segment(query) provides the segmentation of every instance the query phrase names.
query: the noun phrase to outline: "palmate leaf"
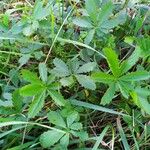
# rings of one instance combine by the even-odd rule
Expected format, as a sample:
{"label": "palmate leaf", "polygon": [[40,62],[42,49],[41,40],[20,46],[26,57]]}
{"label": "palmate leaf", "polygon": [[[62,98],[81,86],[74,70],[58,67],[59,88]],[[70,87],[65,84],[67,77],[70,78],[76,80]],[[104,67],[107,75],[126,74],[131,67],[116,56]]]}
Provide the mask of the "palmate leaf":
{"label": "palmate leaf", "polygon": [[26,69],[22,70],[21,72],[23,79],[29,82],[35,84],[33,83],[38,84],[38,83],[41,84],[42,83],[38,77],[36,73],[31,72],[28,70],[24,70]]}
{"label": "palmate leaf", "polygon": [[61,77],[65,77],[70,75],[70,73],[68,67],[65,62],[60,59],[56,58],[55,58],[53,62],[56,67],[52,70],[52,73],[56,75],[54,76]]}
{"label": "palmate leaf", "polygon": [[36,95],[40,93],[46,89],[46,87],[41,84],[31,84],[27,85],[21,88],[20,90],[20,94],[23,96],[32,96]]}
{"label": "palmate leaf", "polygon": [[99,7],[99,0],[91,0],[93,1],[89,0],[86,0],[85,3],[85,8],[91,19],[95,22],[97,19],[97,15]]}
{"label": "palmate leaf", "polygon": [[105,48],[104,51],[105,54],[107,58],[106,57],[109,66],[112,72],[115,77],[119,77],[121,73],[120,70],[119,60],[117,54],[116,54],[114,50],[113,52],[113,50],[109,48]]}
{"label": "palmate leaf", "polygon": [[[33,30],[32,25],[29,25],[23,29],[23,33],[25,36],[31,36],[34,33],[34,30]],[[27,63],[28,61],[26,62],[24,57],[24,64],[23,61],[22,61],[22,65]],[[23,60],[23,59],[22,60]]]}
{"label": "palmate leaf", "polygon": [[99,25],[97,26],[100,26],[103,22],[104,21],[108,19],[112,12],[114,6],[113,5],[112,1],[110,0],[108,1],[110,2],[105,3],[102,7],[98,17]]}
{"label": "palmate leaf", "polygon": [[50,16],[50,12],[51,10],[49,5],[48,5],[45,7],[43,7],[43,2],[41,1],[37,1],[34,8],[33,15],[33,19],[40,20],[45,19],[49,14]]}
{"label": "palmate leaf", "polygon": [[119,25],[124,23],[126,20],[126,12],[124,11],[122,11],[120,12],[114,16],[112,17],[110,17],[112,18],[104,21],[103,22],[100,27],[102,29],[107,32],[109,32],[110,29],[114,28]]}
{"label": "palmate leaf", "polygon": [[85,141],[89,139],[88,133],[87,132],[82,130],[83,131],[78,131],[74,132],[72,129],[72,133],[75,137],[79,137],[81,141]]}
{"label": "palmate leaf", "polygon": [[141,38],[141,36],[138,40],[137,38],[138,45],[140,46],[141,50],[141,54],[145,57],[146,57],[150,56],[150,38],[149,37],[145,37]]}
{"label": "palmate leaf", "polygon": [[148,99],[147,99],[150,94],[150,90],[148,88],[144,88],[139,87],[135,88],[135,90],[131,92],[130,93],[131,96],[133,101],[137,106],[143,110],[148,114],[150,114],[150,108],[149,110],[150,106],[150,103],[148,101]]}
{"label": "palmate leaf", "polygon": [[55,111],[50,111],[48,114],[48,118],[51,123],[57,125],[55,126],[59,126],[65,128],[66,128],[66,124],[64,120],[60,114],[59,112]]}
{"label": "palmate leaf", "polygon": [[128,74],[121,77],[120,78],[121,80],[126,81],[132,81],[130,82],[135,81],[147,80],[150,79],[150,72],[144,71],[138,71],[129,73]]}
{"label": "palmate leaf", "polygon": [[66,102],[61,94],[60,94],[56,91],[52,90],[48,90],[48,92],[51,97],[57,105],[62,106],[64,106]]}
{"label": "palmate leaf", "polygon": [[93,29],[89,31],[84,41],[85,44],[89,45],[89,44],[92,40],[94,36],[95,32],[95,29]]}
{"label": "palmate leaf", "polygon": [[13,104],[15,111],[16,109],[19,113],[21,111],[23,103],[22,99],[23,99],[21,95],[20,94],[19,90],[17,90],[13,92],[12,99]]}
{"label": "palmate leaf", "polygon": [[92,90],[95,90],[96,88],[96,84],[94,82],[89,76],[85,75],[76,75],[76,78],[79,83],[85,88]]}
{"label": "palmate leaf", "polygon": [[150,89],[146,88],[137,87],[136,86],[135,91],[140,97],[148,98],[146,97],[150,96]]}
{"label": "palmate leaf", "polygon": [[109,84],[115,81],[117,79],[112,75],[101,72],[94,72],[96,73],[92,73],[91,77],[95,82],[99,82]]}
{"label": "palmate leaf", "polygon": [[120,24],[122,24],[123,20],[120,19],[119,21],[119,18],[115,17],[117,18],[113,18],[109,20],[104,21],[101,26],[101,28],[108,31],[113,28],[114,28]]}
{"label": "palmate leaf", "polygon": [[76,72],[78,69],[80,65],[80,63],[78,59],[79,58],[74,58],[69,61],[68,62],[68,66],[72,73],[76,73]]}
{"label": "palmate leaf", "polygon": [[18,61],[20,65],[21,66],[25,65],[29,60],[31,56],[30,54],[23,54]]}
{"label": "palmate leaf", "polygon": [[139,100],[138,98],[140,105],[140,106],[142,109],[143,110],[148,114],[150,115],[150,111],[149,107],[150,109],[150,104],[147,99],[143,98],[144,97],[139,97]]}
{"label": "palmate leaf", "polygon": [[70,126],[70,129],[75,130],[81,130],[83,128],[82,123],[76,122],[74,123]]}
{"label": "palmate leaf", "polygon": [[69,144],[69,133],[66,133],[60,140],[60,144],[65,147],[67,147]]}
{"label": "palmate leaf", "polygon": [[9,108],[13,106],[11,101],[10,100],[4,101],[0,100],[0,107],[8,107]]}
{"label": "palmate leaf", "polygon": [[96,67],[96,63],[94,62],[91,62],[87,63],[83,65],[78,69],[76,73],[78,74],[83,73],[87,73],[91,71]]}
{"label": "palmate leaf", "polygon": [[[121,93],[124,97],[128,99],[129,97],[130,90],[128,88],[127,84],[122,81],[118,81],[120,82],[117,82],[117,84]],[[129,84],[130,84],[130,83],[129,82]]]}
{"label": "palmate leaf", "polygon": [[121,75],[122,75],[131,69],[136,63],[139,59],[141,54],[140,49],[139,47],[136,47],[134,51],[129,58],[124,61],[123,62],[120,67],[121,71]]}
{"label": "palmate leaf", "polygon": [[28,117],[31,118],[35,117],[40,111],[43,107],[44,105],[45,95],[46,91],[42,92],[42,93],[37,95],[37,96],[34,97],[34,99],[29,108]]}
{"label": "palmate leaf", "polygon": [[101,100],[101,104],[104,105],[109,104],[112,100],[114,96],[116,90],[116,86],[115,83],[112,83],[109,87],[108,89],[104,95]]}
{"label": "palmate leaf", "polygon": [[75,110],[74,112],[69,115],[68,114],[67,121],[67,126],[70,127],[70,125],[74,124],[72,123],[76,121],[79,116],[79,115]]}
{"label": "palmate leaf", "polygon": [[93,25],[92,24],[88,19],[84,18],[75,18],[73,21],[74,24],[80,27],[87,28],[93,28]]}
{"label": "palmate leaf", "polygon": [[40,137],[40,142],[43,148],[50,148],[50,146],[52,146],[56,143],[62,138],[65,133],[54,131],[56,130],[49,130],[51,131],[44,132]]}
{"label": "palmate leaf", "polygon": [[39,66],[39,73],[41,78],[43,82],[46,82],[47,80],[47,68],[45,63],[40,63]]}
{"label": "palmate leaf", "polygon": [[60,80],[60,81],[63,87],[64,86],[69,86],[74,83],[74,80],[72,76],[68,76],[70,77],[65,77],[61,79]]}

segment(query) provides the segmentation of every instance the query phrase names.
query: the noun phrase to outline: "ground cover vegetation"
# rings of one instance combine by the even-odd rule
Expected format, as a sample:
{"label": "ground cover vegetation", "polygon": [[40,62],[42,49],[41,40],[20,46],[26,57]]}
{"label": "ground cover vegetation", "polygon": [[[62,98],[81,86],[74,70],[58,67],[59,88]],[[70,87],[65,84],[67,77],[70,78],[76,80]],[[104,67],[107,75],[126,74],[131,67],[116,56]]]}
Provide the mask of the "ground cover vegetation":
{"label": "ground cover vegetation", "polygon": [[0,3],[0,150],[39,150],[43,149],[58,150],[150,150],[150,0],[34,0],[2,0]]}

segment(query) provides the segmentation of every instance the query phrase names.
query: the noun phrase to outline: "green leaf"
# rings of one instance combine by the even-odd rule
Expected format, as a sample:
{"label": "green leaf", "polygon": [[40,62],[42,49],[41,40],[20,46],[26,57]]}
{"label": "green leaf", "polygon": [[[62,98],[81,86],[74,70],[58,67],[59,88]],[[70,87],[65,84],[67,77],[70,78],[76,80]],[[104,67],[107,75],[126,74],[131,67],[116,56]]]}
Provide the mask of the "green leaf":
{"label": "green leaf", "polygon": [[134,37],[131,36],[125,37],[124,43],[125,42],[129,44],[132,45],[134,41]]}
{"label": "green leaf", "polygon": [[117,77],[121,75],[119,63],[119,60],[117,54],[116,54],[114,50],[113,52],[113,50],[109,48],[105,48],[104,50],[105,56],[106,54],[108,64],[113,74],[113,75]]}
{"label": "green leaf", "polygon": [[[64,39],[59,37],[56,39],[60,42],[68,43],[79,46],[86,48],[92,51],[97,53],[100,57],[105,58],[106,58],[101,52],[91,47],[90,46],[80,42],[74,40],[66,39]],[[4,38],[0,36],[0,39],[5,39],[5,36]],[[6,37],[6,39],[9,39],[9,37]]]}
{"label": "green leaf", "polygon": [[83,131],[80,131],[76,132],[76,136],[78,136],[79,137],[81,141],[85,141],[89,139],[88,133],[87,132],[82,130]]}
{"label": "green leaf", "polygon": [[70,127],[73,123],[74,122],[76,121],[78,117],[78,113],[76,112],[74,112],[70,114],[67,118],[67,126]]}
{"label": "green leaf", "polygon": [[100,82],[104,83],[109,84],[113,82],[115,82],[116,78],[112,75],[101,72],[94,72],[96,73],[92,73],[91,78],[96,82]]}
{"label": "green leaf", "polygon": [[149,107],[150,109],[150,104],[147,99],[140,97],[139,96],[139,100],[140,106],[146,113],[150,115],[150,110]]}
{"label": "green leaf", "polygon": [[50,111],[48,114],[48,118],[51,123],[61,127],[66,128],[66,124],[59,112],[55,111]]}
{"label": "green leaf", "polygon": [[95,33],[95,29],[93,29],[89,31],[84,41],[85,44],[89,45],[93,38]]}
{"label": "green leaf", "polygon": [[81,130],[83,128],[82,123],[80,123],[76,122],[78,123],[73,123],[70,127],[70,129],[75,130]]}
{"label": "green leaf", "polygon": [[47,91],[49,92],[49,94],[56,104],[60,106],[64,106],[66,102],[61,94],[60,95],[57,91],[51,90]]}
{"label": "green leaf", "polygon": [[47,84],[49,84],[49,85],[54,82],[56,77],[55,76],[51,74],[51,75],[48,76],[48,79]]}
{"label": "green leaf", "polygon": [[0,100],[0,107],[8,107],[8,108],[12,107],[12,102],[10,100],[4,101]]}
{"label": "green leaf", "polygon": [[121,77],[120,78],[121,80],[126,81],[134,81],[147,80],[150,78],[150,72],[144,71],[135,71],[137,72],[133,72],[128,74]]}
{"label": "green leaf", "polygon": [[[122,95],[127,99],[129,98],[130,89],[128,89],[128,86],[125,86],[128,84],[121,81],[118,82],[117,83],[117,84],[119,88]],[[130,84],[130,83],[129,82],[129,84]]]}
{"label": "green leaf", "polygon": [[101,28],[107,29],[108,31],[113,28],[119,25],[124,23],[126,19],[126,12],[122,11],[121,10],[118,14],[112,17],[111,18],[111,19],[105,21],[101,24]]}
{"label": "green leaf", "polygon": [[130,150],[130,148],[128,142],[126,138],[126,136],[124,132],[119,118],[117,118],[117,124],[119,131],[120,137],[121,135],[121,139],[123,143],[123,145],[125,150]]}
{"label": "green leaf", "polygon": [[109,109],[101,106],[92,104],[86,102],[78,101],[80,100],[70,99],[71,104],[77,106],[88,108],[94,110],[101,111],[99,112],[104,112],[108,113],[113,114],[124,116],[126,116],[131,117],[127,115],[120,112],[114,111],[113,109]]}
{"label": "green leaf", "polygon": [[55,58],[53,62],[56,67],[52,70],[52,74],[53,73],[58,77],[65,77],[70,75],[70,73],[68,67],[65,62],[60,59],[56,58]]}
{"label": "green leaf", "polygon": [[[42,12],[43,6],[43,2],[42,1],[38,1],[35,3],[34,12],[33,10],[33,15],[34,19],[36,19],[40,18],[40,12]],[[39,15],[39,16],[38,17],[38,15]]]}
{"label": "green leaf", "polygon": [[61,138],[60,143],[62,145],[66,147],[69,145],[69,133],[66,134],[66,135]]}
{"label": "green leaf", "polygon": [[116,88],[116,87],[115,83],[112,83],[109,87],[105,94],[104,95],[101,100],[101,104],[104,105],[109,104],[112,100],[114,96]]}
{"label": "green leaf", "polygon": [[95,143],[93,148],[91,149],[93,150],[97,150],[104,137],[106,133],[109,128],[109,126],[106,126],[100,135],[97,139],[96,143]]}
{"label": "green leaf", "polygon": [[135,90],[135,91],[140,97],[144,97],[145,98],[149,96],[150,96],[150,90],[147,88],[136,87]]}
{"label": "green leaf", "polygon": [[92,70],[96,67],[96,63],[94,62],[90,62],[88,63],[87,63],[81,66],[77,71],[78,74],[83,73],[87,73],[91,71],[94,71]]}
{"label": "green leaf", "polygon": [[121,65],[120,70],[121,68],[121,75],[122,75],[130,70],[136,63],[139,59],[141,54],[140,49],[139,47],[136,47],[134,51],[128,59],[124,61],[123,62]]}
{"label": "green leaf", "polygon": [[49,5],[47,5],[44,9],[43,6],[43,2],[41,1],[37,1],[37,3],[35,5],[33,13],[33,18],[37,20],[41,20],[45,19],[49,14],[50,16],[50,10],[51,10]]}
{"label": "green leaf", "polygon": [[45,95],[45,90],[44,92],[34,97],[34,99],[29,108],[28,116],[29,118],[33,118],[40,112],[44,105]]}
{"label": "green leaf", "polygon": [[[85,7],[87,11],[90,16],[90,18],[94,21],[98,20],[97,19],[97,15],[99,7],[99,0],[95,0],[91,1],[92,0],[86,0],[85,3]],[[91,6],[92,6],[92,7],[91,8]]]}
{"label": "green leaf", "polygon": [[60,140],[64,134],[64,133],[59,132],[52,130],[50,131],[44,132],[40,137],[40,142],[43,148],[50,148],[50,146],[52,146]]}
{"label": "green leaf", "polygon": [[32,96],[36,95],[40,93],[46,89],[47,88],[40,84],[30,84],[28,85],[27,85],[21,88],[20,90],[20,94],[23,96]]}
{"label": "green leaf", "polygon": [[27,142],[25,143],[11,148],[6,149],[9,150],[22,150],[27,149],[35,143],[33,142]]}
{"label": "green leaf", "polygon": [[135,92],[133,91],[130,93],[133,101],[137,106],[143,110],[148,114],[150,115],[150,110],[149,107],[150,109],[150,104],[147,100],[147,99],[142,97]]}
{"label": "green leaf", "polygon": [[43,82],[46,82],[47,80],[47,68],[45,63],[40,63],[39,66],[39,73],[41,78]]}
{"label": "green leaf", "polygon": [[26,36],[31,36],[34,32],[33,27],[32,29],[32,25],[29,25],[23,29],[23,34]]}
{"label": "green leaf", "polygon": [[33,20],[32,27],[33,31],[37,31],[37,30],[39,27],[39,22],[37,20]]}
{"label": "green leaf", "polygon": [[74,24],[80,27],[87,28],[93,28],[93,27],[90,21],[84,18],[75,18],[73,21]]}
{"label": "green leaf", "polygon": [[68,77],[65,77],[61,79],[60,80],[61,85],[62,83],[62,86],[69,86],[73,84],[74,82],[74,80],[72,76]]}
{"label": "green leaf", "polygon": [[114,28],[120,24],[122,23],[120,22],[122,21],[118,20],[118,18],[113,18],[110,20],[108,20],[104,22],[103,23],[101,26],[102,29],[105,29],[109,31],[110,30]]}
{"label": "green leaf", "polygon": [[20,92],[21,91],[17,90],[13,92],[12,99],[13,105],[15,110],[18,110],[16,111],[21,112],[23,103],[22,99],[23,99],[21,95],[20,97]]}
{"label": "green leaf", "polygon": [[21,71],[23,79],[27,81],[32,83],[33,84],[37,84],[40,83],[38,84],[42,83],[39,79],[36,73],[30,72],[29,70],[25,70],[25,69]]}
{"label": "green leaf", "polygon": [[76,77],[78,81],[83,87],[91,90],[95,90],[96,89],[96,85],[92,79],[88,76],[84,75],[76,75]]}
{"label": "green leaf", "polygon": [[111,0],[108,1],[110,2],[105,3],[102,7],[100,12],[98,16],[99,25],[97,26],[100,26],[103,22],[103,21],[107,20],[112,13],[113,8],[113,4]]}
{"label": "green leaf", "polygon": [[30,54],[23,54],[18,61],[20,65],[21,66],[25,65],[29,60],[31,56]]}
{"label": "green leaf", "polygon": [[[140,48],[141,53],[143,57],[147,57],[150,56],[150,38],[148,37],[143,37],[142,39],[140,36],[138,40],[137,38],[137,42]],[[143,24],[143,23],[142,22],[142,24]]]}
{"label": "green leaf", "polygon": [[78,69],[80,65],[80,63],[78,59],[77,58],[73,58],[72,60],[68,62],[69,69],[71,69],[71,71],[74,75]]}
{"label": "green leaf", "polygon": [[52,83],[51,82],[48,86],[48,89],[51,90],[56,90],[60,89],[60,83],[56,82]]}

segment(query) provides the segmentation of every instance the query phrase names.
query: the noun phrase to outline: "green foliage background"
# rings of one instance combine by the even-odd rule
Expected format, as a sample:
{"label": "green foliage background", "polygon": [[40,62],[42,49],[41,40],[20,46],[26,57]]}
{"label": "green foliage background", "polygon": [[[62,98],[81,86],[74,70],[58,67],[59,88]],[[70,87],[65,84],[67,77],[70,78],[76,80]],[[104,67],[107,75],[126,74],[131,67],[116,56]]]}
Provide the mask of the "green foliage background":
{"label": "green foliage background", "polygon": [[149,150],[150,144],[150,128],[149,124],[150,114],[150,10],[150,0],[87,0],[83,1],[77,0],[41,0],[31,1],[27,0],[23,1],[12,0],[10,1],[4,0],[0,2],[0,149],[5,150],[41,149],[60,150],[89,150],[109,149],[142,150]]}

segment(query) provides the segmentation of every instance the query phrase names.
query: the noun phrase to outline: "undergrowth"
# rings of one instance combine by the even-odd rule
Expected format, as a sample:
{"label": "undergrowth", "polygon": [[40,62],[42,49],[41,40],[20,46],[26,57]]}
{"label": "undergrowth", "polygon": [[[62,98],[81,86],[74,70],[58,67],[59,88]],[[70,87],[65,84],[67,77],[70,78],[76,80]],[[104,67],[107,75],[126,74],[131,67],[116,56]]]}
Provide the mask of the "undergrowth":
{"label": "undergrowth", "polygon": [[150,150],[150,42],[150,0],[87,0],[83,1],[77,0],[20,0],[4,0],[0,2],[0,150],[15,150],[32,149],[39,150],[43,149],[58,150],[117,150]]}

